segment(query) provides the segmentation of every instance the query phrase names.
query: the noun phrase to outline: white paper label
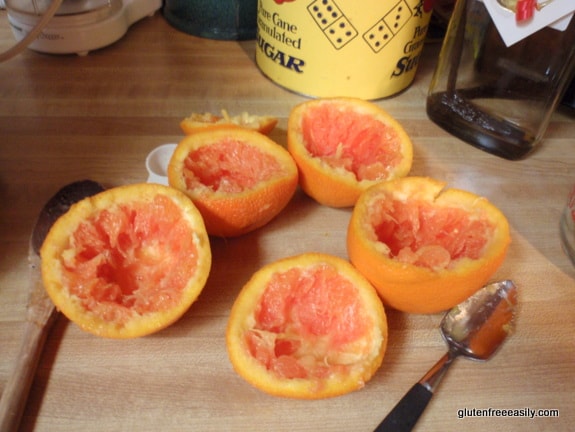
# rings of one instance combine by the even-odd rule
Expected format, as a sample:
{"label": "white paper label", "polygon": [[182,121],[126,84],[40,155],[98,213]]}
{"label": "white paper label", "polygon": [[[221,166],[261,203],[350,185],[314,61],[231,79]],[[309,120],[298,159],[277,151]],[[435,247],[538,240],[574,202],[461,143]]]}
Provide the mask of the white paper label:
{"label": "white paper label", "polygon": [[[543,28],[549,26],[561,31],[565,30],[572,18],[575,11],[575,0],[535,0],[531,18],[518,22],[515,11],[501,5],[498,0],[483,0],[487,10],[506,45],[510,46]],[[535,8],[536,4],[540,6]]]}

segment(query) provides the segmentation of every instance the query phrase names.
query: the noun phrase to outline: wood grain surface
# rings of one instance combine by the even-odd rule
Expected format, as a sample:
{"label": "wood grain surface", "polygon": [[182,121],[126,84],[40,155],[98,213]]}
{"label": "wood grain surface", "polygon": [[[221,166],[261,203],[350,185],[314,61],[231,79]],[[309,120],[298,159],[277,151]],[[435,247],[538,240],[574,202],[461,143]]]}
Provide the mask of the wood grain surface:
{"label": "wood grain surface", "polygon": [[[238,239],[212,239],[213,271],[199,300],[179,322],[154,336],[125,341],[108,340],[90,336],[60,316],[47,340],[21,426],[22,431],[370,431],[446,350],[438,329],[441,315],[410,315],[388,309],[389,346],[382,368],[362,390],[342,397],[318,401],[301,401],[271,397],[253,388],[234,373],[227,356],[224,337],[229,310],[240,288],[255,270],[276,259],[306,251],[324,252],[347,258],[344,236],[351,210],[321,207],[299,191],[284,212],[266,227]],[[254,62],[255,42],[215,41],[193,37],[174,30],[160,14],[136,23],[120,42],[84,57],[45,55],[27,51],[0,66],[0,341],[0,392],[4,389],[15,360],[24,329],[28,269],[27,256],[28,238],[37,214],[54,192],[71,181],[89,178],[110,186],[146,181],[145,160],[147,153],[160,144],[178,142],[182,137],[178,122],[192,112],[228,110],[232,114],[243,112],[277,116],[281,121],[271,137],[285,145],[287,120],[291,107],[307,98],[285,90],[262,76]],[[575,271],[561,249],[558,229],[561,210],[575,178],[575,118],[562,111],[555,113],[541,148],[525,160],[512,162],[484,153],[449,135],[430,121],[425,114],[425,97],[440,46],[427,44],[413,85],[394,97],[375,102],[401,121],[414,143],[413,175],[431,176],[487,197],[507,215],[512,228],[512,242],[507,259],[494,279],[512,278],[518,286],[520,307],[516,331],[492,360],[485,363],[457,360],[417,426],[418,431],[564,431],[573,429],[575,376]],[[558,416],[530,418],[478,417],[457,418],[461,409],[500,409],[558,410]],[[4,12],[0,12],[0,49],[5,50],[14,43]]]}

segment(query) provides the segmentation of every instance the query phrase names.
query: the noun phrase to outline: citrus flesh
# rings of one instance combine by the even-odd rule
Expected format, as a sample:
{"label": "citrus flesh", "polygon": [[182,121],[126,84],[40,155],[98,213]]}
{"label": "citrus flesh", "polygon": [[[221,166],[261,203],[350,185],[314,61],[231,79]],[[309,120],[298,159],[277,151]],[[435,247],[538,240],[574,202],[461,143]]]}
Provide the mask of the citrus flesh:
{"label": "citrus flesh", "polygon": [[503,263],[510,241],[509,225],[504,215],[486,199],[466,191],[455,189],[445,189],[445,183],[428,178],[416,177],[407,177],[376,185],[364,192],[354,208],[348,229],[347,240],[348,253],[353,264],[374,284],[385,304],[406,312],[423,313],[433,313],[453,307],[482,287]]}
{"label": "citrus flesh", "polygon": [[193,113],[181,121],[180,126],[185,134],[191,134],[209,128],[231,127],[236,126],[254,130],[267,135],[272,132],[278,122],[278,118],[271,116],[260,116],[251,114],[244,112],[239,115],[234,116],[230,116],[226,110],[222,110],[220,116],[209,113]]}
{"label": "citrus flesh", "polygon": [[374,183],[407,175],[411,168],[413,153],[411,141],[400,124],[381,108],[373,103],[353,98],[330,98],[311,100],[298,105],[291,111],[288,123],[288,149],[294,158],[300,170],[300,182],[303,190],[321,204],[336,207],[345,207],[354,205],[360,193]]}
{"label": "citrus flesh", "polygon": [[179,143],[169,163],[168,172],[169,185],[185,193],[191,198],[202,214],[209,234],[224,237],[232,237],[241,235],[256,229],[266,224],[281,212],[288,203],[295,192],[298,182],[297,167],[288,152],[282,147],[260,133],[248,130],[228,127],[200,132],[188,136]]}
{"label": "citrus flesh", "polygon": [[381,365],[387,343],[387,324],[383,305],[370,283],[345,260],[324,254],[307,253],[299,256],[287,258],[268,265],[257,271],[243,288],[235,302],[231,312],[227,330],[227,345],[230,358],[235,370],[252,385],[272,395],[308,399],[316,399],[340,395],[363,387]]}
{"label": "citrus flesh", "polygon": [[41,249],[43,281],[49,296],[60,311],[83,329],[99,336],[115,338],[128,338],[146,335],[161,330],[180,318],[197,298],[205,285],[211,265],[210,245],[200,214],[187,197],[174,189],[159,185],[144,184],[126,186],[110,189],[76,204],[53,225]]}

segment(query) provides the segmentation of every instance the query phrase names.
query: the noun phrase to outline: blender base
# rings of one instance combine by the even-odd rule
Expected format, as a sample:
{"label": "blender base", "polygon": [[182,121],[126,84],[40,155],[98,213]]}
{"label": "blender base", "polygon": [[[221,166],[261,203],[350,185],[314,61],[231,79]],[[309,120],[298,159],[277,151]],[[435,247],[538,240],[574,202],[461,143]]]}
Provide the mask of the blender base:
{"label": "blender base", "polygon": [[[37,39],[32,42],[28,47],[35,51],[52,54],[71,54],[86,55],[91,51],[107,46],[117,41],[124,36],[130,26],[137,21],[147,16],[151,16],[161,8],[162,0],[123,0],[121,7],[111,15],[91,22],[87,21],[85,16],[79,15],[56,16],[48,24]],[[17,41],[21,40],[29,33],[40,18],[23,15],[8,9],[8,20]]]}

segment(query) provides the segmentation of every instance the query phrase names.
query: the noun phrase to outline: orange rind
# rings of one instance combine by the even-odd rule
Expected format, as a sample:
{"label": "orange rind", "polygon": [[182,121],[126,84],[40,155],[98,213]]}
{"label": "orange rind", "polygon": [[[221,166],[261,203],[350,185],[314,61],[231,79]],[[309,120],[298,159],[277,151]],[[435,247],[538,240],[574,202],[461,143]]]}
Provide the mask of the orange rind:
{"label": "orange rind", "polygon": [[207,280],[211,265],[211,252],[208,236],[200,214],[191,201],[182,193],[166,186],[149,184],[134,184],[110,189],[76,203],[51,228],[41,248],[41,269],[45,289],[59,311],[84,330],[101,337],[118,338],[133,338],[154,333],[176,322],[190,307],[200,294]]}
{"label": "orange rind", "polygon": [[270,134],[276,126],[278,122],[277,118],[273,116],[263,116],[255,115],[244,112],[239,115],[234,116],[230,116],[226,110],[221,110],[221,117],[208,112],[204,113],[193,113],[189,116],[185,118],[180,122],[180,126],[183,132],[188,135],[210,128],[233,127],[235,126],[243,128],[251,129],[266,135]]}
{"label": "orange rind", "polygon": [[348,226],[347,245],[349,257],[354,266],[374,285],[386,305],[402,311],[414,313],[435,313],[455,306],[486,284],[503,263],[511,240],[508,222],[502,212],[486,199],[470,192],[458,189],[445,189],[445,182],[423,177],[407,177],[377,184],[365,191],[356,203]]}
{"label": "orange rind", "polygon": [[298,182],[297,168],[289,153],[281,146],[264,135],[254,131],[240,128],[224,127],[217,129],[210,129],[187,136],[176,147],[168,166],[168,176],[169,184],[189,196],[202,214],[208,234],[221,237],[234,237],[245,234],[265,225],[282,211],[294,195]]}
{"label": "orange rind", "polygon": [[334,207],[349,207],[354,205],[361,192],[377,182],[406,176],[411,168],[413,156],[412,142],[402,126],[387,112],[373,103],[353,98],[326,98],[307,101],[294,107],[289,114],[287,138],[289,150],[297,164],[300,174],[300,184],[304,192],[321,204]]}
{"label": "orange rind", "polygon": [[271,395],[304,399],[317,399],[338,396],[362,388],[372,377],[381,365],[387,345],[387,323],[384,308],[374,288],[347,260],[325,254],[308,253],[275,261],[258,270],[243,287],[232,307],[226,333],[226,343],[231,363],[238,374],[253,386]]}

